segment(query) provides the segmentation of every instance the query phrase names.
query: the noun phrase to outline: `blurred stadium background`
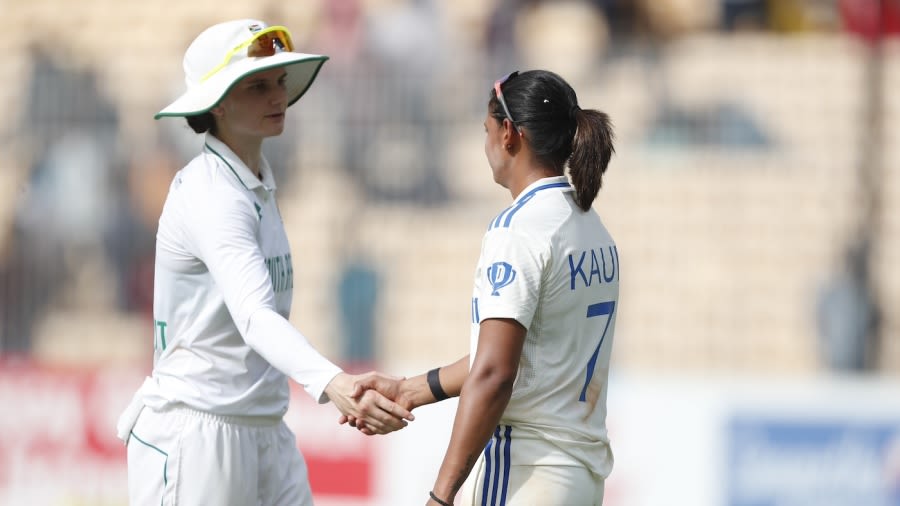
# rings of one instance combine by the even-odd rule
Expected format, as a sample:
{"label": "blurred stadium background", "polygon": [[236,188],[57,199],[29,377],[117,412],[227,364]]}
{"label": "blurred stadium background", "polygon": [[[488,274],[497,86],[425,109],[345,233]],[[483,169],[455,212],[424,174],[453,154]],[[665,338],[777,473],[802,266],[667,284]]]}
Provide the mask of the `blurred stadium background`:
{"label": "blurred stadium background", "polygon": [[[614,351],[609,423],[617,464],[607,486],[607,505],[767,506],[900,504],[900,91],[900,0],[309,0],[298,2],[0,0],[0,51],[0,353],[0,505],[126,505],[124,448],[112,437],[115,418],[150,367],[152,348],[152,274],[156,223],[172,174],[197,153],[201,142],[181,120],[153,121],[152,115],[182,90],[181,58],[188,43],[206,26],[231,18],[254,17],[290,27],[299,50],[332,56],[309,93],[292,108],[286,133],[263,146],[279,175],[280,204],[296,259],[293,322],[326,354],[354,371],[375,367],[395,374],[414,374],[467,353],[471,277],[485,225],[511,198],[492,181],[483,153],[482,117],[492,81],[513,69],[548,68],[572,82],[582,105],[609,112],[618,132],[617,152],[596,205],[617,240],[622,260],[622,300]],[[423,504],[448,438],[454,403],[422,408],[417,423],[397,434],[374,440],[335,426],[335,408],[315,405],[298,390],[289,417],[308,460],[317,503],[327,505]]]}

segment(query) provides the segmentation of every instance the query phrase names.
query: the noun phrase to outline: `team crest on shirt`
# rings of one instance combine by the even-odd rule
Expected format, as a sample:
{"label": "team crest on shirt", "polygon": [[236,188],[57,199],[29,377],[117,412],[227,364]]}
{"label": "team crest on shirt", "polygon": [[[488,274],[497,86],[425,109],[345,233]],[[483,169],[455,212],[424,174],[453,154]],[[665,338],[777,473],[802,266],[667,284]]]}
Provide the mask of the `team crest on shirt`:
{"label": "team crest on shirt", "polygon": [[499,296],[499,289],[509,285],[513,282],[516,276],[516,272],[510,264],[506,262],[495,262],[488,268],[487,273],[488,279],[493,289],[491,295],[494,296]]}

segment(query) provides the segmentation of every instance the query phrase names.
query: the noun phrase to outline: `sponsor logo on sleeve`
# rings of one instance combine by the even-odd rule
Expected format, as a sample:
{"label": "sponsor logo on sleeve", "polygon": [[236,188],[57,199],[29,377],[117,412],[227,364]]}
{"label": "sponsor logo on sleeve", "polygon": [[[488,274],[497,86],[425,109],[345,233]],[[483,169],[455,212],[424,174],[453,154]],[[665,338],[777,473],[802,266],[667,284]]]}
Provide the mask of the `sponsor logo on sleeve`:
{"label": "sponsor logo on sleeve", "polygon": [[510,264],[506,262],[495,262],[488,268],[487,273],[488,279],[493,289],[491,295],[494,296],[499,296],[499,290],[504,287],[512,283],[516,277],[516,272]]}

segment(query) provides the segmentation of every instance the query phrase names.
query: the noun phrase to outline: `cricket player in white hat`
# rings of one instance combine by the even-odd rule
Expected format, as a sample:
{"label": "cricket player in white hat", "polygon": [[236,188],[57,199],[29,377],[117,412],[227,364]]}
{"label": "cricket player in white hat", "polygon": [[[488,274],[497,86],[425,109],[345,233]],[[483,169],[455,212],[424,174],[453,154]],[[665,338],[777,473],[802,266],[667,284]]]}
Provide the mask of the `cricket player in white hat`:
{"label": "cricket player in white hat", "polygon": [[288,29],[249,19],[221,23],[204,30],[191,44],[183,57],[187,91],[155,116],[185,117],[192,130],[205,134],[204,150],[175,176],[160,218],[157,236],[154,296],[154,368],[117,423],[118,436],[127,443],[130,505],[135,506],[181,505],[238,506],[312,505],[306,464],[282,418],[288,408],[290,378],[320,402],[332,401],[342,414],[363,420],[373,432],[384,433],[402,428],[413,415],[375,391],[361,399],[352,397],[353,384],[360,378],[377,375],[351,376],[317,352],[288,321],[293,285],[293,264],[288,242],[276,202],[272,170],[260,152],[263,139],[283,133],[286,109],[303,96],[328,57],[295,52]]}

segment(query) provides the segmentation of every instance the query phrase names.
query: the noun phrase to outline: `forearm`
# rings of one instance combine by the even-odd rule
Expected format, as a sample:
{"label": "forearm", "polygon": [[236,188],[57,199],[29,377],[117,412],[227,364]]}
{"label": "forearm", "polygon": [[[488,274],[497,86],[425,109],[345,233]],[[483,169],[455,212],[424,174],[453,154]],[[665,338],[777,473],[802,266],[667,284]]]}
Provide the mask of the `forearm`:
{"label": "forearm", "polygon": [[[453,363],[439,368],[438,377],[441,387],[449,397],[459,397],[469,372],[469,354]],[[427,381],[427,372],[404,380],[401,389],[401,395],[410,405],[407,409],[412,409],[424,405],[433,403],[437,401],[430,388]]]}
{"label": "forearm", "polygon": [[279,314],[269,309],[261,309],[252,314],[244,340],[270,364],[287,375],[305,388],[307,392],[319,402],[327,401],[324,391],[329,382],[342,370],[319,353],[298,330]]}
{"label": "forearm", "polygon": [[498,370],[490,370],[470,375],[462,387],[460,399],[449,445],[433,490],[438,497],[445,499],[452,499],[465,481],[492,434],[510,399],[515,374]]}

